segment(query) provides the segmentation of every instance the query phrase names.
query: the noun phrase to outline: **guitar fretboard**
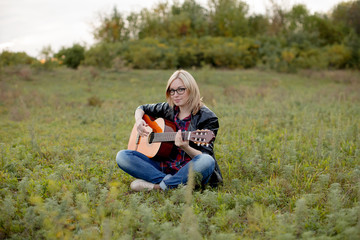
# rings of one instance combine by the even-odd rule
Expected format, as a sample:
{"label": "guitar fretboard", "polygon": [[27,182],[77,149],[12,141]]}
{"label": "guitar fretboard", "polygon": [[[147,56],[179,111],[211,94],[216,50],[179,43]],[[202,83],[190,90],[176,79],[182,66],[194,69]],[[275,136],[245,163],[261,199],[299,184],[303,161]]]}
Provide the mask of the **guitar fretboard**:
{"label": "guitar fretboard", "polygon": [[[151,138],[151,142],[168,142],[175,141],[175,137],[177,133],[175,132],[165,132],[163,133],[153,133],[153,136],[149,137]],[[190,138],[191,131],[186,131],[181,133],[182,134],[182,138],[184,141],[188,141]]]}

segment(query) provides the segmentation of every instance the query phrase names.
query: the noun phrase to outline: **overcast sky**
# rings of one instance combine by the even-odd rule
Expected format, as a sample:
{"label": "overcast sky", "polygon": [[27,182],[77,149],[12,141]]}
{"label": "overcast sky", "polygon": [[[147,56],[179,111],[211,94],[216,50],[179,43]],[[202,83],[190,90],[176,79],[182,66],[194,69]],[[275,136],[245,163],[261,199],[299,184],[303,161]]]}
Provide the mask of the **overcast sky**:
{"label": "overcast sky", "polygon": [[[39,57],[40,50],[45,46],[51,46],[52,50],[56,52],[63,46],[69,47],[76,43],[85,44],[90,47],[94,42],[92,26],[97,23],[99,13],[106,14],[110,13],[115,5],[119,11],[125,15],[131,12],[138,12],[144,8],[150,9],[160,2],[165,2],[158,0],[56,0],[0,0],[0,53],[4,50],[16,51],[24,51],[28,54],[34,57]],[[305,4],[311,13],[318,12],[326,13],[342,0],[274,0],[282,6],[289,8],[295,4],[300,3]],[[245,0],[249,6],[250,13],[265,13],[266,8],[271,7],[270,0]],[[195,0],[202,5],[207,6],[208,0]],[[173,0],[169,0],[171,5]],[[184,0],[178,0],[180,3]]]}

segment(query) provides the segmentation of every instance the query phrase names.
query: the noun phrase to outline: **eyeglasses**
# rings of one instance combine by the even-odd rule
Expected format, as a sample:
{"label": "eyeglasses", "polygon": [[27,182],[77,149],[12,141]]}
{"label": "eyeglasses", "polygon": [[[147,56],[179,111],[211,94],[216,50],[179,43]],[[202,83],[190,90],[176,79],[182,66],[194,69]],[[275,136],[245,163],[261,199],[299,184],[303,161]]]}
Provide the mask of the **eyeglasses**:
{"label": "eyeglasses", "polygon": [[176,93],[177,91],[178,95],[181,95],[185,93],[186,88],[181,88],[181,87],[175,90],[173,89],[169,89],[168,91],[171,96],[175,95],[175,91]]}

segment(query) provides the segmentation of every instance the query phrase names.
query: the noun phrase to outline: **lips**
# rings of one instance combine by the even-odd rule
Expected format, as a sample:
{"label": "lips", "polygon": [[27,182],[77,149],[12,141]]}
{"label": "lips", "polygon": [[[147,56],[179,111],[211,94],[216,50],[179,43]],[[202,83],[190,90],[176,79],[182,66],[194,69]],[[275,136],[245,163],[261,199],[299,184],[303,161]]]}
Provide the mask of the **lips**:
{"label": "lips", "polygon": [[174,99],[175,104],[176,103],[178,103],[182,100],[180,99]]}

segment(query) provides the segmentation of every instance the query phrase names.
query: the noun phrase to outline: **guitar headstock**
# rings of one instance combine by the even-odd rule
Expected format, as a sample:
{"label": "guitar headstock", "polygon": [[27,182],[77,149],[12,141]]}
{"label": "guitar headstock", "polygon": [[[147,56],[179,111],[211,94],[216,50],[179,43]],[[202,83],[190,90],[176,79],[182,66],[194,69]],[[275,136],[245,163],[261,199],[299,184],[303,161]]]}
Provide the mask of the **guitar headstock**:
{"label": "guitar headstock", "polygon": [[201,145],[205,145],[208,146],[215,138],[215,134],[210,130],[197,130],[191,132],[189,140],[192,141],[199,146]]}

